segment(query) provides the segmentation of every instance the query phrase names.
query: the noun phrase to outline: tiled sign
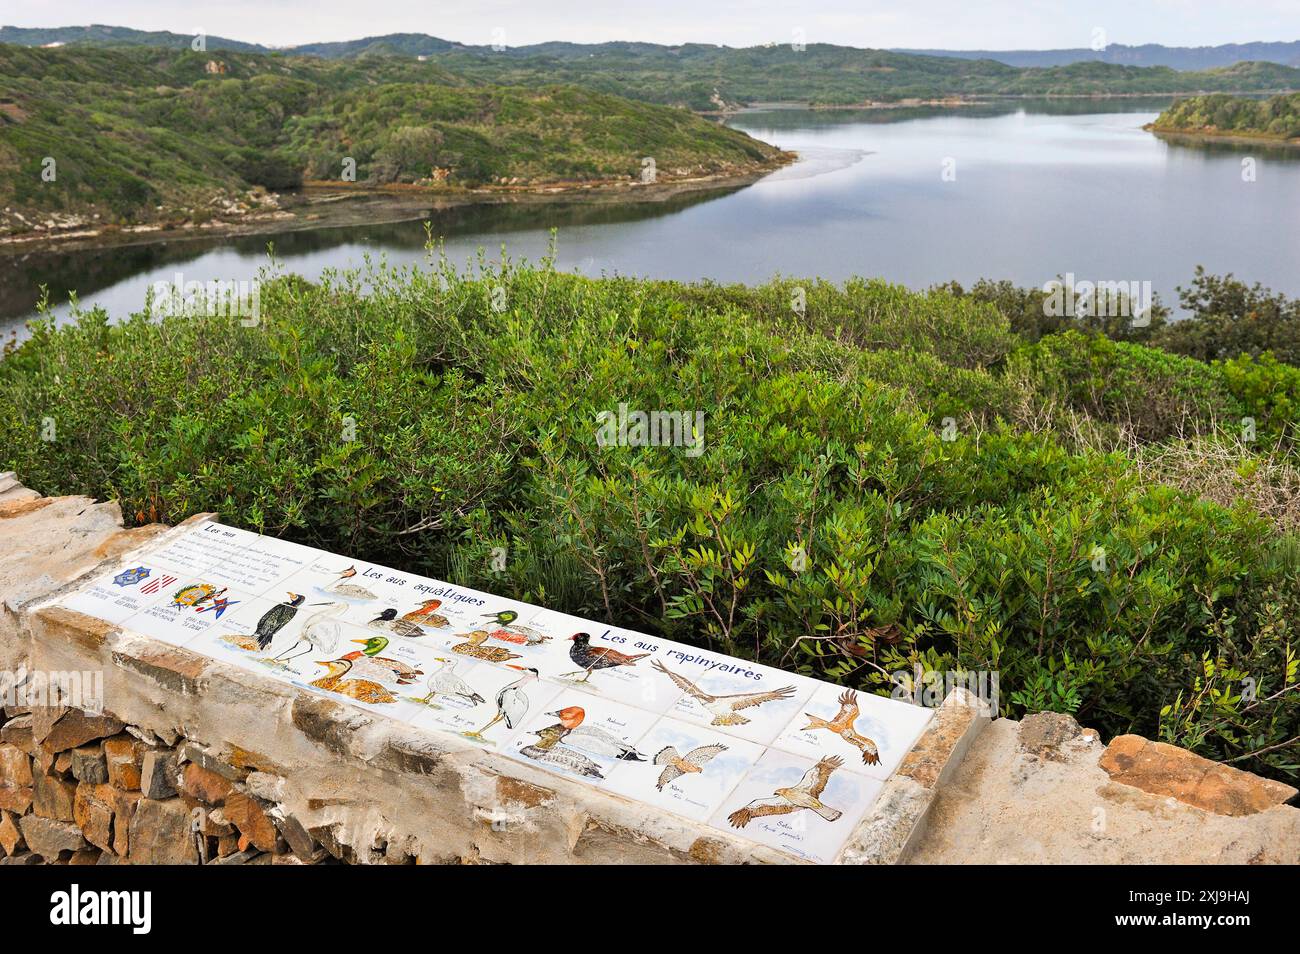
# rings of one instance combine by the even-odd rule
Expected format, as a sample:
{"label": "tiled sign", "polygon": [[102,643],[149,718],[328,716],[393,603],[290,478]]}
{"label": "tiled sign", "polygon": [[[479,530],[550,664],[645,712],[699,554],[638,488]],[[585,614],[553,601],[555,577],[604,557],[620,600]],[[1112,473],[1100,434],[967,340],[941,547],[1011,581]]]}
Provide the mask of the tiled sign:
{"label": "tiled sign", "polygon": [[63,605],[164,641],[430,730],[450,732],[502,755],[816,862],[831,862],[932,716],[929,710],[718,654],[209,522],[114,570],[63,600]]}

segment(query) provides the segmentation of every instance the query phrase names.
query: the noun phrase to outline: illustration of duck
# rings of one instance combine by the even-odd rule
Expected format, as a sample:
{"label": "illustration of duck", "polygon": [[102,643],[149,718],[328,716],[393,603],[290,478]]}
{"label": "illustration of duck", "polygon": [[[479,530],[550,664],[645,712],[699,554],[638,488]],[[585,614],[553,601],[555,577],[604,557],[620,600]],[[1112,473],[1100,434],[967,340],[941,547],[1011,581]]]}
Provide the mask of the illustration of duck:
{"label": "illustration of duck", "polygon": [[423,601],[417,609],[407,613],[400,617],[404,620],[424,627],[443,628],[450,626],[449,618],[434,612],[442,606],[441,599],[431,599]]}
{"label": "illustration of duck", "polygon": [[575,672],[563,674],[567,677],[583,673],[579,682],[587,682],[592,672],[605,669],[635,665],[636,661],[651,654],[644,653],[629,655],[607,647],[590,647],[590,634],[584,632],[580,632],[569,638],[572,643],[569,653],[571,660],[581,668]]}
{"label": "illustration of duck", "polygon": [[383,685],[369,680],[352,678],[348,678],[353,666],[353,660],[346,658],[326,661],[316,660],[317,664],[327,667],[326,675],[309,683],[311,686],[344,695],[362,702],[373,704],[392,703],[398,701]]}
{"label": "illustration of duck", "polygon": [[499,663],[503,663],[513,659],[521,658],[519,654],[511,652],[503,647],[487,646],[483,645],[489,637],[489,633],[485,630],[476,630],[466,635],[466,642],[459,643],[452,647],[451,651],[457,654]]}
{"label": "illustration of duck", "polygon": [[363,645],[364,649],[346,654],[343,658],[352,662],[352,673],[355,677],[385,682],[393,679],[400,685],[408,685],[424,673],[421,669],[398,660],[377,655],[389,645],[389,640],[385,637],[372,637],[364,639],[355,639],[350,642]]}
{"label": "illustration of duck", "polygon": [[482,614],[497,621],[498,628],[491,631],[489,635],[493,638],[521,645],[539,645],[548,641],[550,637],[531,628],[516,623],[519,614],[513,610],[504,610],[496,613]]}
{"label": "illustration of duck", "polygon": [[386,608],[374,619],[368,622],[367,627],[393,633],[399,636],[409,638],[416,638],[425,635],[424,631],[419,624],[403,619],[397,618],[397,611],[393,608]]}
{"label": "illustration of duck", "polygon": [[365,601],[374,600],[378,598],[375,594],[365,587],[347,581],[356,576],[357,572],[355,566],[350,566],[339,574],[335,582],[324,588],[326,592],[335,594],[351,599]]}
{"label": "illustration of duck", "polygon": [[[320,654],[332,654],[337,650],[341,634],[341,627],[337,619],[347,608],[347,603],[331,603],[310,604],[325,607],[306,617],[295,641],[291,646],[273,658],[272,662],[289,662],[310,652],[313,648]],[[300,653],[285,655],[304,643],[308,646]]]}
{"label": "illustration of duck", "polygon": [[429,705],[437,695],[456,697],[467,701],[474,705],[482,704],[485,700],[461,677],[455,672],[456,660],[438,656],[435,660],[443,665],[428,678],[429,693],[419,701]]}
{"label": "illustration of duck", "polygon": [[486,732],[499,722],[504,721],[508,729],[512,729],[519,725],[527,713],[530,703],[525,688],[539,678],[539,672],[534,668],[528,668],[507,664],[511,668],[523,673],[521,677],[501,689],[495,697],[497,712],[490,722],[480,730],[463,733],[468,737],[483,740]]}
{"label": "illustration of duck", "polygon": [[680,755],[675,747],[670,745],[662,749],[654,756],[653,764],[665,766],[658,779],[656,787],[660,792],[670,783],[685,774],[702,772],[704,766],[716,756],[727,750],[728,746],[721,744],[709,744],[695,748],[684,756]]}
{"label": "illustration of duck", "polygon": [[629,761],[645,761],[644,756],[611,732],[596,726],[584,725],[585,710],[578,706],[571,706],[548,714],[559,719],[558,725],[548,727],[537,734],[545,739],[553,736],[568,745],[594,755]]}
{"label": "illustration of duck", "polygon": [[802,731],[822,729],[830,731],[861,751],[864,764],[874,765],[880,762],[878,747],[873,740],[858,733],[855,729],[855,723],[860,713],[855,691],[847,690],[836,699],[841,708],[832,719],[826,720],[809,713],[804,713],[810,721]]}
{"label": "illustration of duck", "polygon": [[728,820],[734,827],[743,828],[756,817],[789,814],[807,809],[812,811],[831,823],[841,817],[841,811],[823,804],[820,799],[832,772],[843,765],[842,759],[835,755],[823,758],[805,773],[800,782],[795,786],[776,789],[772,797],[755,799],[729,815]]}
{"label": "illustration of duck", "polygon": [[713,695],[705,692],[689,679],[668,669],[658,659],[653,664],[656,670],[666,675],[681,689],[694,699],[713,716],[710,724],[715,726],[748,724],[751,720],[739,714],[739,710],[759,706],[765,703],[789,698],[796,691],[792,685],[766,692]]}
{"label": "illustration of duck", "polygon": [[294,619],[305,597],[301,595],[289,592],[286,599],[267,610],[258,621],[255,631],[252,635],[234,635],[223,637],[224,641],[247,651],[265,651],[282,628]]}

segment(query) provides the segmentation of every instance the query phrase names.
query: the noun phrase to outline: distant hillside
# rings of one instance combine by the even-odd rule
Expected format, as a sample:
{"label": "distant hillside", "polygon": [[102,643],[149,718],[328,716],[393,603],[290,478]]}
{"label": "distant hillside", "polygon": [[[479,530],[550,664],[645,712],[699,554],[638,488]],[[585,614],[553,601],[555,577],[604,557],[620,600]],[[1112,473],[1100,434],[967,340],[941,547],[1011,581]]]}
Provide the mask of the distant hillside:
{"label": "distant hillside", "polygon": [[970,50],[900,49],[895,52],[966,59],[989,59],[1016,67],[1050,67],[1082,62],[1095,62],[1143,67],[1162,66],[1182,71],[1213,69],[1251,61],[1268,62],[1300,68],[1300,41],[1285,42],[1259,42],[1198,47],[1170,47],[1157,44],[1130,45],[1110,44],[1101,52],[1086,48],[1045,50],[1020,50],[1008,51]]}
{"label": "distant hillside", "polygon": [[[1300,89],[1300,70],[1273,62],[1241,63],[1231,58],[1210,68],[1191,71],[1099,61],[1089,50],[1088,62],[1018,66],[969,54],[939,56],[818,44],[796,51],[786,44],[741,49],[691,43],[675,46],[627,42],[588,44],[551,42],[496,51],[487,45],[465,45],[422,34],[392,34],[349,41],[306,44],[277,53],[369,64],[381,59],[425,59],[476,82],[530,87],[559,82],[645,101],[706,111],[774,101],[805,102],[820,105],[856,105],[871,101],[1007,95],[1086,95],[1260,92]],[[0,28],[0,41],[150,45],[189,49],[189,37],[104,27],[77,27],[35,31]],[[209,50],[224,41],[209,38]],[[1120,56],[1120,48],[1113,46],[1107,55]],[[1243,54],[1257,45],[1239,47]],[[1288,44],[1258,44],[1270,48]]]}
{"label": "distant hillside", "polygon": [[[0,27],[0,42],[26,46],[85,43],[89,44],[163,47],[180,49],[189,48],[195,37],[187,34],[178,34],[165,31],[141,31],[129,28],[104,25],[49,28],[25,28],[9,26]],[[269,48],[253,43],[248,43],[217,36],[205,36],[205,44],[207,51],[228,50],[251,52],[256,51],[266,52]]]}
{"label": "distant hillside", "polygon": [[[355,161],[355,182],[372,185],[413,184],[453,189],[500,183],[527,185],[637,179],[645,156],[653,156],[660,180],[742,174],[770,167],[782,156],[776,148],[685,111],[632,101],[587,89],[550,84],[522,90],[466,81],[434,63],[394,57],[336,60],[259,53],[174,51],[134,46],[34,49],[0,45],[0,210],[0,231],[24,231],[57,215],[96,219],[100,224],[182,220],[199,221],[228,206],[252,186],[289,190],[307,179],[341,180],[345,158]],[[56,160],[54,182],[41,177],[46,157]]]}

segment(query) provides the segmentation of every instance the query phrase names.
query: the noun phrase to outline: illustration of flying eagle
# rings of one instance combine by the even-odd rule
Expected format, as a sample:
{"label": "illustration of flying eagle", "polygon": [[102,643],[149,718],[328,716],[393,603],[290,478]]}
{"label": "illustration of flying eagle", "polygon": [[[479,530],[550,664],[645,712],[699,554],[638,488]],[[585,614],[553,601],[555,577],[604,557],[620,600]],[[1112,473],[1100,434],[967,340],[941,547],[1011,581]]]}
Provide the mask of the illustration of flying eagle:
{"label": "illustration of flying eagle", "polygon": [[653,664],[656,669],[666,675],[681,689],[693,698],[713,716],[711,725],[745,725],[751,720],[739,714],[739,710],[759,706],[765,703],[787,699],[796,691],[792,685],[766,692],[714,695],[704,692],[691,680],[670,670],[656,659]]}
{"label": "illustration of flying eagle", "polygon": [[872,765],[879,764],[880,760],[877,746],[873,740],[858,733],[854,725],[860,713],[855,691],[847,690],[836,699],[841,707],[832,719],[825,720],[810,713],[804,713],[810,721],[803,731],[825,729],[832,732],[850,744],[861,750],[863,763]]}
{"label": "illustration of flying eagle", "polygon": [[665,766],[659,777],[656,787],[660,791],[671,782],[687,773],[700,773],[704,765],[722,752],[727,750],[727,746],[720,744],[710,744],[695,748],[684,756],[680,755],[674,746],[668,746],[660,750],[653,759],[653,764]]}
{"label": "illustration of flying eagle", "polygon": [[743,828],[756,817],[790,814],[805,809],[810,809],[826,820],[832,822],[841,817],[841,811],[823,804],[819,799],[833,771],[843,765],[843,760],[836,755],[823,758],[805,773],[797,786],[776,789],[772,797],[755,799],[729,815],[728,820],[734,827]]}

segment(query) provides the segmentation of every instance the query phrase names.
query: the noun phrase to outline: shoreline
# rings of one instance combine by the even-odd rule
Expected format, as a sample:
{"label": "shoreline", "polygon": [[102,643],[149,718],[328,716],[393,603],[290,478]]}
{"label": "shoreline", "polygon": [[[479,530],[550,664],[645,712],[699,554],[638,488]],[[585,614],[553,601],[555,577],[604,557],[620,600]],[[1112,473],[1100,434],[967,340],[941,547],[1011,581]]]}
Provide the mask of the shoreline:
{"label": "shoreline", "polygon": [[278,211],[195,224],[42,231],[0,237],[0,257],[138,246],[165,242],[277,234],[314,229],[389,224],[422,219],[435,212],[464,207],[515,204],[586,203],[591,205],[660,202],[688,194],[745,187],[798,160],[798,154],[785,150],[772,160],[747,171],[660,180],[653,183],[624,180],[541,184],[526,186],[496,186],[459,190],[405,186],[374,186],[337,182],[308,183],[297,193],[280,193],[283,205]]}
{"label": "shoreline", "polygon": [[1290,138],[1263,133],[1229,132],[1220,132],[1206,126],[1194,129],[1182,129],[1159,126],[1150,122],[1141,128],[1156,135],[1178,139],[1206,142],[1221,142],[1249,144],[1261,144],[1291,148],[1300,148],[1300,137]]}

